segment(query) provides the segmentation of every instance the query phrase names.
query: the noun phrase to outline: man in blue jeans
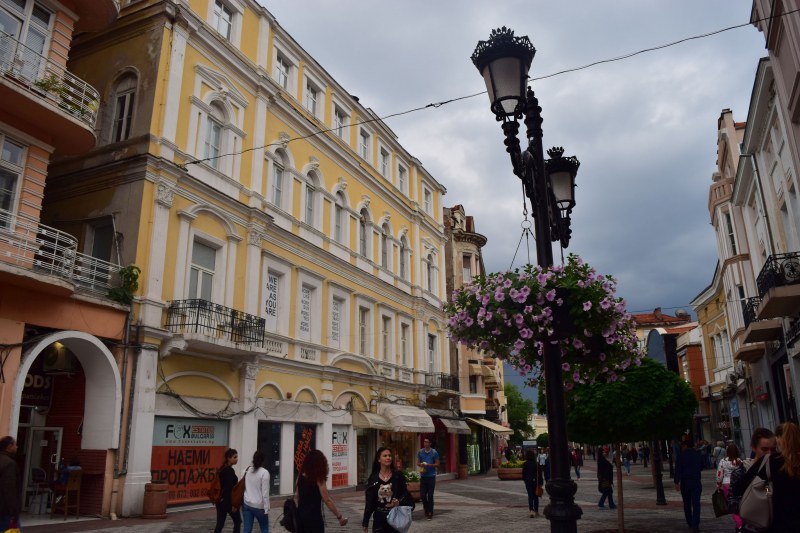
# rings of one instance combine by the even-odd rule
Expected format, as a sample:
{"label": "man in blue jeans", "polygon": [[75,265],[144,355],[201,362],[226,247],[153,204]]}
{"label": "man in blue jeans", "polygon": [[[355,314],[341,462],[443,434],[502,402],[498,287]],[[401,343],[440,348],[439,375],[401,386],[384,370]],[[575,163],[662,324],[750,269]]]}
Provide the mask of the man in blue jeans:
{"label": "man in blue jeans", "polygon": [[423,448],[417,452],[418,464],[421,470],[420,490],[420,494],[427,520],[431,520],[433,515],[434,499],[434,494],[437,471],[440,461],[440,457],[437,451],[431,447],[431,439],[426,436],[423,440]]}
{"label": "man in blue jeans", "polygon": [[694,533],[699,532],[700,510],[700,501],[702,489],[701,478],[701,472],[703,468],[703,456],[693,447],[690,438],[684,438],[680,445],[680,451],[676,459],[674,481],[676,489],[680,491],[683,500],[685,517],[688,525]]}

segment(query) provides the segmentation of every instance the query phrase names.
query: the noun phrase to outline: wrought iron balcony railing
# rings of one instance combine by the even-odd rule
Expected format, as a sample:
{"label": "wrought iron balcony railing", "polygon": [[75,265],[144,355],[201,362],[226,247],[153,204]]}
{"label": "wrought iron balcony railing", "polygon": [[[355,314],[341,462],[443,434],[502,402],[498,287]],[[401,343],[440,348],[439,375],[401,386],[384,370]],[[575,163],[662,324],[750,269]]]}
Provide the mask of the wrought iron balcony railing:
{"label": "wrought iron balcony railing", "polygon": [[759,296],[763,297],[769,289],[776,287],[800,283],[800,252],[793,252],[784,254],[777,254],[769,257],[758,276],[757,281]]}
{"label": "wrought iron balcony railing", "polygon": [[426,385],[433,388],[455,391],[459,391],[459,383],[458,376],[442,373],[431,373],[426,375]]}
{"label": "wrought iron balcony railing", "polygon": [[115,277],[121,266],[81,253],[77,251],[78,243],[74,237],[66,233],[39,223],[36,219],[28,215],[16,214],[0,209],[0,261],[34,271],[41,274],[56,276],[71,282],[80,288],[102,293],[106,293],[112,288],[117,286]]}
{"label": "wrought iron balcony railing", "polygon": [[174,333],[194,332],[213,337],[221,337],[238,344],[263,346],[265,331],[265,319],[202,299],[172,300],[167,308],[165,328]]}
{"label": "wrought iron balcony railing", "polygon": [[53,61],[27,46],[11,35],[0,31],[0,74],[39,97],[47,99],[68,113],[92,128],[95,127],[100,98],[97,90],[86,82],[66,70],[64,66]]}
{"label": "wrought iron balcony railing", "polygon": [[761,297],[751,297],[753,298],[748,298],[743,301],[742,308],[743,318],[745,327],[749,326],[753,322],[757,320],[757,314],[758,308],[761,302]]}

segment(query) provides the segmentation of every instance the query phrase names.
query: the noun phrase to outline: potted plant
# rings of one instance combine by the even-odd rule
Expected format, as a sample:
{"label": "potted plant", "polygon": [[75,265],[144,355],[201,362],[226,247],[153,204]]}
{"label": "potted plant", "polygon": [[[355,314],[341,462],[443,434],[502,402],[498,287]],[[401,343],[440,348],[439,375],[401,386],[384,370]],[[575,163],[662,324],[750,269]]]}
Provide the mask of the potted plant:
{"label": "potted plant", "polygon": [[500,463],[500,464],[497,470],[498,478],[502,480],[522,480],[522,471],[525,461],[514,458],[513,459]]}
{"label": "potted plant", "polygon": [[420,490],[420,481],[421,477],[419,472],[412,470],[403,470],[402,473],[406,482],[407,488],[415,502],[421,501]]}
{"label": "potted plant", "polygon": [[579,257],[572,253],[565,264],[546,268],[528,265],[524,268],[475,278],[473,282],[454,291],[449,302],[444,304],[451,338],[471,348],[491,352],[517,369],[530,386],[539,386],[543,379],[543,355],[545,343],[556,344],[561,356],[564,388],[570,391],[576,383],[612,382],[625,379],[619,374],[631,365],[639,365],[643,354],[639,348],[633,319],[625,309],[625,301],[615,296],[617,282],[613,277],[600,275]]}

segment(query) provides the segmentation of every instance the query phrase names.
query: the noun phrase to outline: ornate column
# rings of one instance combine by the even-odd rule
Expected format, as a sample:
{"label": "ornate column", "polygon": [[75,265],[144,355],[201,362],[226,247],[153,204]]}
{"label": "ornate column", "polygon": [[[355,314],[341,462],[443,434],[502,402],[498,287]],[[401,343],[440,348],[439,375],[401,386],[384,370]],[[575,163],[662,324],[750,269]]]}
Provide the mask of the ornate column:
{"label": "ornate column", "polygon": [[163,290],[163,278],[165,274],[166,253],[169,248],[167,244],[167,239],[169,224],[169,214],[174,202],[175,192],[175,185],[165,180],[158,180],[155,184],[155,198],[150,239],[150,252],[147,264],[143,272],[144,300],[141,310],[141,317],[144,325],[159,327],[161,323],[162,304],[164,299]]}

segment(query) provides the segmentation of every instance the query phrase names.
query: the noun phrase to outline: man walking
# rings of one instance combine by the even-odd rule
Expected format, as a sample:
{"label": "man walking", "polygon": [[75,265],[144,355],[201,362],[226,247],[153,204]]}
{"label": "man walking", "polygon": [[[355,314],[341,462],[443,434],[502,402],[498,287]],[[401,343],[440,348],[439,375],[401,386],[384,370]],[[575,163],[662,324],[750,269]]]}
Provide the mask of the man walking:
{"label": "man walking", "polygon": [[676,459],[674,479],[676,490],[681,491],[686,521],[694,533],[699,533],[700,509],[700,501],[702,489],[701,478],[701,472],[703,468],[703,458],[699,451],[694,448],[689,438],[684,438],[680,445],[680,451]]}
{"label": "man walking", "polygon": [[418,451],[417,455],[418,461],[418,465],[421,469],[420,494],[427,520],[431,520],[433,516],[434,500],[434,494],[437,471],[440,461],[439,453],[431,447],[431,439],[426,436],[423,440],[423,448]]}
{"label": "man walking", "polygon": [[0,439],[0,531],[5,531],[13,526],[19,528],[19,516],[21,509],[21,494],[22,490],[21,479],[18,466],[14,457],[17,450],[16,440],[9,435]]}

